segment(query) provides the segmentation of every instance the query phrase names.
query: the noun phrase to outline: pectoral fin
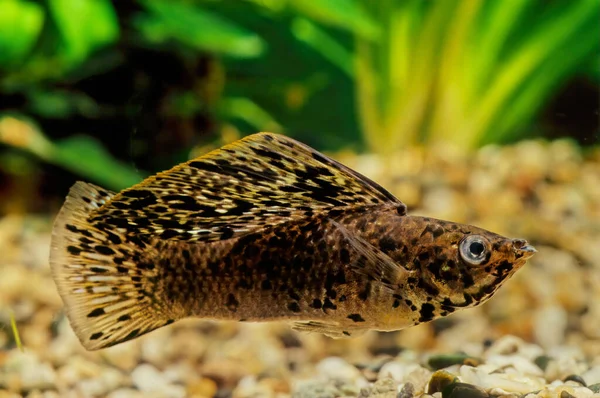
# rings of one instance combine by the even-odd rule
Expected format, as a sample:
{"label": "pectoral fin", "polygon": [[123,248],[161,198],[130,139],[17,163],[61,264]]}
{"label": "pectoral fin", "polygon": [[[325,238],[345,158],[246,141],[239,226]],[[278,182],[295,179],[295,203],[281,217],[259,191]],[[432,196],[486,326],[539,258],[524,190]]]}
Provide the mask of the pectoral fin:
{"label": "pectoral fin", "polygon": [[385,253],[358,235],[354,234],[341,224],[332,219],[328,220],[341,232],[350,248],[359,254],[358,258],[349,265],[357,272],[368,277],[373,280],[394,291],[405,281],[408,276],[408,271],[398,264]]}

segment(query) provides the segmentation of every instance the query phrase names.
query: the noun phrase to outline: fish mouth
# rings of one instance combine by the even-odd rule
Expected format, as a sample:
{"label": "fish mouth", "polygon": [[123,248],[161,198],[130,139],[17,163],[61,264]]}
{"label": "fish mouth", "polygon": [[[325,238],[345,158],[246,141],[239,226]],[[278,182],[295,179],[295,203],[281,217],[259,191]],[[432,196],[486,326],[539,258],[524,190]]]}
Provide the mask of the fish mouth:
{"label": "fish mouth", "polygon": [[533,256],[533,254],[537,253],[537,251],[534,246],[530,245],[526,240],[520,239],[514,239],[513,242],[513,247],[515,252],[518,256],[519,257],[529,258],[529,257]]}

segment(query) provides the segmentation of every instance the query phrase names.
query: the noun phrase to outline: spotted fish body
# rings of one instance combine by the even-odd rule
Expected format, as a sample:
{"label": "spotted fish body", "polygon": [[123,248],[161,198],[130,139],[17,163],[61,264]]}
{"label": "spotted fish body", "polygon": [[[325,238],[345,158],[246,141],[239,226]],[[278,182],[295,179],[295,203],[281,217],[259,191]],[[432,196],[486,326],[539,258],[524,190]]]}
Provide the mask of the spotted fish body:
{"label": "spotted fish body", "polygon": [[451,314],[457,310],[485,302],[535,251],[526,241],[506,238],[476,227],[406,214],[406,205],[374,182],[297,141],[278,135],[260,132],[150,178],[118,194],[80,181],[72,188],[54,226],[50,260],[53,275],[73,329],[86,349],[97,349],[124,342],[185,317],[245,321],[290,321],[296,330],[323,333],[332,337],[356,336],[367,330],[396,330]]}

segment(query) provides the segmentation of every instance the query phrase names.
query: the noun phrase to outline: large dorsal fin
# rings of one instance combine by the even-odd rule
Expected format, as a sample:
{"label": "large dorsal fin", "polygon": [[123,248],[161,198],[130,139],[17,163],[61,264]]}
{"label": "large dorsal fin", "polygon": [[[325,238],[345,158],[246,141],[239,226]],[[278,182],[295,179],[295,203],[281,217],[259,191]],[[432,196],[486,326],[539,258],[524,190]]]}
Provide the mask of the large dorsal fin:
{"label": "large dorsal fin", "polygon": [[285,136],[267,133],[257,133],[151,177],[136,185],[118,194],[108,203],[92,214],[91,220],[108,224],[116,228],[122,228],[136,234],[159,236],[165,239],[209,241],[233,238],[259,230],[263,227],[324,213],[334,208],[361,206],[374,206],[386,203],[403,204],[386,190],[371,180],[305,145]]}

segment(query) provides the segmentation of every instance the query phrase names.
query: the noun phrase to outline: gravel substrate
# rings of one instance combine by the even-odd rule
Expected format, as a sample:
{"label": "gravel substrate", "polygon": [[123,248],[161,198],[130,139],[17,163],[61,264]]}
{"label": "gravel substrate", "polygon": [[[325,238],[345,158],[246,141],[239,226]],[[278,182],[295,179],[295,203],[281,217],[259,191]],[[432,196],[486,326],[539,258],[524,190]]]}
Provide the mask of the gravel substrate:
{"label": "gravel substrate", "polygon": [[[470,157],[450,149],[411,150],[384,161],[373,155],[336,154],[338,159],[382,183],[407,204],[411,213],[471,223],[505,235],[526,238],[540,251],[488,303],[435,322],[392,333],[373,332],[352,340],[334,340],[318,335],[297,334],[284,324],[243,324],[185,320],[133,341],[97,352],[86,352],[80,345],[63,314],[47,262],[52,216],[12,215],[0,220],[0,398],[11,397],[237,397],[281,397],[316,398],[351,397],[406,398],[415,396],[436,397],[600,397],[600,149],[582,153],[566,140],[551,143],[525,142],[509,147],[486,147]],[[10,326],[10,310],[14,311],[25,351],[16,349]]]}

